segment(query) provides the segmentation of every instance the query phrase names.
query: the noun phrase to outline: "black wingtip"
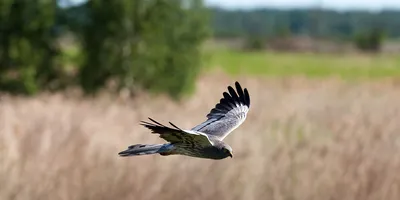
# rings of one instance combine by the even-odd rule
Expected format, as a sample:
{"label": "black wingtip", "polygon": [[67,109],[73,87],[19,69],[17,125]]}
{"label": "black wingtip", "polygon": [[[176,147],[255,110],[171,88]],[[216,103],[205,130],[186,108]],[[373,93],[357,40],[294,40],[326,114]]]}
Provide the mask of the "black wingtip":
{"label": "black wingtip", "polygon": [[250,109],[250,96],[248,91],[246,87],[244,90],[244,95],[246,104]]}
{"label": "black wingtip", "polygon": [[[140,121],[140,125],[141,125],[147,128],[152,130],[152,133],[158,133],[159,130],[170,130],[174,131],[178,130],[181,131],[183,130],[171,122],[168,123],[175,128],[175,129],[168,127],[149,117],[148,118],[151,122],[144,121]],[[151,123],[152,122],[154,123]]]}
{"label": "black wingtip", "polygon": [[236,90],[231,86],[227,86],[228,91],[224,91],[222,94],[223,97],[221,98],[219,103],[217,103],[215,107],[207,114],[207,118],[216,117],[220,117],[224,115],[232,109],[233,109],[239,105],[243,105],[248,107],[249,109],[250,107],[250,97],[247,88],[242,89],[242,87],[239,82],[240,81],[235,81],[235,86]]}
{"label": "black wingtip", "polygon": [[237,102],[238,101],[249,107],[250,107],[250,97],[247,88],[242,88],[241,83],[240,85],[239,81],[235,81],[234,86],[235,84],[236,91],[232,86],[228,86],[228,92],[223,92],[223,95],[225,99],[232,101],[232,100]]}
{"label": "black wingtip", "polygon": [[171,122],[169,122],[169,124],[178,130],[182,131],[182,129],[181,129]]}
{"label": "black wingtip", "polygon": [[240,99],[244,104],[250,108],[250,96],[248,91],[247,88],[243,88],[242,90],[242,87],[238,81],[235,81],[235,84],[236,90]]}
{"label": "black wingtip", "polygon": [[149,117],[148,118],[149,120],[158,125],[162,127],[166,127],[166,126],[153,119]]}

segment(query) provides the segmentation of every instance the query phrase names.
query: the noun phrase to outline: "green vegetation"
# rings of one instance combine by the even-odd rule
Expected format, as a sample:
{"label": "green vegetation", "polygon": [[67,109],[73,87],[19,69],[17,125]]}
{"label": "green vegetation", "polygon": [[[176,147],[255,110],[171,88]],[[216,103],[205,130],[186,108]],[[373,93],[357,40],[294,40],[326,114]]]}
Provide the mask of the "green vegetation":
{"label": "green vegetation", "polygon": [[385,39],[400,38],[400,27],[397,20],[400,16],[400,12],[393,10],[384,10],[380,12],[356,11],[351,11],[341,12],[330,10],[306,9],[297,9],[285,10],[262,8],[250,10],[227,10],[219,8],[211,8],[212,17],[212,25],[214,37],[219,39],[234,38],[240,38],[248,40],[245,49],[257,50],[262,49],[261,41],[272,40],[276,39],[302,37],[306,36],[314,39],[332,41],[332,40],[354,44],[359,50],[373,52],[378,52]]}
{"label": "green vegetation", "polygon": [[[250,36],[265,37],[305,35],[322,37],[327,38],[334,38],[351,39],[359,33],[369,31],[373,28],[379,28],[384,30],[390,38],[400,37],[400,27],[397,20],[400,16],[400,12],[395,10],[384,10],[381,12],[355,11],[348,11],[342,12],[331,10],[303,9],[296,9],[286,10],[267,8],[262,8],[250,10],[227,10],[220,8],[208,8],[211,15],[210,26],[213,30],[214,36],[219,38],[240,37],[246,37]],[[75,27],[87,23],[89,16],[87,6],[85,3],[84,5],[70,8],[65,10],[60,16],[60,21],[71,20],[75,21]]]}
{"label": "green vegetation", "polygon": [[384,10],[380,12],[358,11],[353,10],[340,12],[332,10],[304,9],[295,9],[287,10],[263,8],[248,10],[227,10],[219,8],[211,8],[212,16],[212,25],[214,32],[214,36],[221,38],[232,37],[260,36],[271,37],[286,35],[306,35],[314,37],[333,38],[351,39],[357,34],[376,28],[384,30],[390,38],[400,37],[400,26],[398,26],[398,20],[400,16],[400,12],[395,10]]}
{"label": "green vegetation", "polygon": [[272,76],[294,76],[303,75],[307,77],[317,77],[338,76],[344,78],[374,78],[400,76],[400,59],[394,55],[357,54],[353,53],[339,55],[327,54],[297,53],[269,52],[246,52],[222,49],[209,50],[208,54],[212,55],[208,64],[213,67],[210,70],[217,68],[221,68],[225,71],[233,75],[244,74]]}
{"label": "green vegetation", "polygon": [[[202,0],[157,0],[153,1],[139,0],[135,1],[127,0],[114,1],[102,0],[90,0],[80,9],[73,8],[69,9],[60,8],[55,1],[19,1],[7,0],[1,3],[0,18],[0,91],[4,91],[22,94],[33,94],[45,90],[59,90],[74,86],[80,86],[86,94],[93,94],[106,87],[108,83],[113,82],[117,86],[109,89],[116,91],[127,89],[132,92],[138,88],[159,93],[166,93],[175,98],[191,92],[201,67],[201,52],[197,49],[208,34],[207,22],[208,18],[203,6]],[[77,40],[74,44],[57,45],[67,33]],[[81,20],[80,16],[84,16],[86,20]]]}
{"label": "green vegetation", "polygon": [[355,39],[354,37],[354,42],[356,46],[360,49],[364,51],[377,52],[381,50],[382,44],[385,38],[384,37],[384,32],[378,29],[375,29],[373,30],[356,35]]}
{"label": "green vegetation", "polygon": [[121,1],[96,0],[88,2],[88,8],[92,11],[89,16],[92,22],[83,28],[83,49],[88,59],[83,65],[80,75],[80,81],[84,90],[91,93],[103,87],[107,81],[113,78],[117,79],[118,89],[125,88],[131,89],[139,87],[157,92],[166,92],[174,97],[178,97],[192,89],[201,65],[197,48],[208,34],[205,25],[205,16],[202,10],[202,2],[197,0],[185,1],[186,7],[182,6],[184,1],[175,1],[159,0],[154,2],[125,0]]}
{"label": "green vegetation", "polygon": [[[203,66],[220,66],[231,74],[245,73],[278,76],[307,75],[311,77],[338,76],[351,78],[360,77],[383,77],[399,75],[399,59],[389,55],[340,55],[296,53],[280,53],[264,52],[265,47],[287,51],[297,47],[298,36],[305,36],[311,40],[308,46],[326,45],[325,41],[336,41],[347,44],[351,42],[360,49],[371,51],[379,51],[384,45],[385,39],[392,39],[400,36],[400,30],[395,19],[400,16],[399,12],[389,11],[374,13],[352,11],[341,13],[330,11],[306,10],[297,10],[283,11],[271,9],[263,9],[243,11],[231,11],[213,8],[205,8],[202,0],[139,0],[135,1],[127,0],[114,1],[102,0],[91,0],[79,6],[64,8],[58,6],[57,1],[26,1],[6,0],[0,2],[0,91],[21,94],[35,94],[42,91],[56,91],[71,87],[81,87],[86,94],[93,94],[107,87],[114,91],[126,89],[134,93],[138,88],[157,93],[166,93],[176,99],[192,91],[195,81]],[[246,40],[240,51],[216,49],[209,51],[210,63],[201,63],[205,60],[199,47],[210,33],[209,27],[217,39],[235,37],[232,43],[237,48],[236,39]],[[73,38],[73,44],[63,43],[67,35]]]}
{"label": "green vegetation", "polygon": [[59,68],[56,58],[58,57],[58,50],[54,44],[56,38],[56,34],[54,30],[56,7],[55,1],[39,1],[35,3],[30,3],[27,1],[21,1],[5,0],[0,2],[0,83],[0,90],[15,93],[32,94],[37,92],[42,89],[53,89],[58,86]]}
{"label": "green vegetation", "polygon": [[246,43],[244,45],[244,49],[248,51],[261,51],[265,50],[266,43],[265,39],[257,37],[249,37],[247,38],[246,39]]}

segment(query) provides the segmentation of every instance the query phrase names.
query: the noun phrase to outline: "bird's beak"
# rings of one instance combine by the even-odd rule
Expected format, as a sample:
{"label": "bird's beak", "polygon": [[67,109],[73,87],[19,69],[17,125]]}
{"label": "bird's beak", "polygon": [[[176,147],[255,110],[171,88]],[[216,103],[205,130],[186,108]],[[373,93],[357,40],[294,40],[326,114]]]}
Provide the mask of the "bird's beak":
{"label": "bird's beak", "polygon": [[229,155],[232,159],[233,157],[233,155],[231,151]]}

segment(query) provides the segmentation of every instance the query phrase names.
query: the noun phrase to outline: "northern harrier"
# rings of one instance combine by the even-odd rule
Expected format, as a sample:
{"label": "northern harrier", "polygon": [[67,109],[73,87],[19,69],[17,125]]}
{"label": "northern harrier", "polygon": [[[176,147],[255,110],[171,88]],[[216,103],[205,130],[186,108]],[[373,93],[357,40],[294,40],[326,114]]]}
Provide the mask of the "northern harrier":
{"label": "northern harrier", "polygon": [[163,125],[153,119],[149,118],[153,123],[141,121],[141,125],[142,125],[152,130],[152,133],[157,133],[161,138],[165,139],[168,143],[162,144],[138,144],[129,146],[128,149],[119,153],[120,156],[132,156],[152,154],[159,154],[163,156],[174,155],[182,155],[201,158],[212,159],[223,159],[229,157],[227,156],[233,157],[232,148],[227,144],[222,141],[226,136],[245,121],[250,105],[250,97],[246,88],[243,90],[239,83],[235,82],[237,92],[230,86],[228,86],[228,92],[223,92],[223,98],[221,98],[219,103],[211,110],[207,116],[207,120],[200,124],[189,130],[182,129],[169,122],[172,128]]}

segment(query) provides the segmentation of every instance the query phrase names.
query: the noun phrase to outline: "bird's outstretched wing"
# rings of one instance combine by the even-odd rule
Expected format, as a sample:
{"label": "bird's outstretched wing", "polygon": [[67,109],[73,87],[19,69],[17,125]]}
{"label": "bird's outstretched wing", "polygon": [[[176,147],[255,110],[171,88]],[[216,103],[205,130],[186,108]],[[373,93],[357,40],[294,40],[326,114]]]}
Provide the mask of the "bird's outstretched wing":
{"label": "bird's outstretched wing", "polygon": [[235,81],[236,91],[230,86],[228,86],[228,92],[223,92],[223,98],[221,98],[219,103],[211,110],[207,116],[207,120],[193,128],[190,130],[201,132],[210,135],[214,136],[220,140],[222,140],[232,131],[242,124],[246,118],[248,112],[250,107],[250,97],[247,89],[245,88],[243,90],[239,83]]}
{"label": "bird's outstretched wing", "polygon": [[212,146],[213,144],[209,139],[207,135],[205,134],[194,131],[183,130],[176,126],[170,122],[169,123],[175,128],[171,128],[164,125],[158,122],[153,119],[149,118],[153,123],[145,122],[146,121],[141,121],[141,125],[142,125],[152,130],[152,133],[156,133],[160,135],[159,136],[172,144],[179,144],[180,147],[193,148],[197,148],[201,147]]}

